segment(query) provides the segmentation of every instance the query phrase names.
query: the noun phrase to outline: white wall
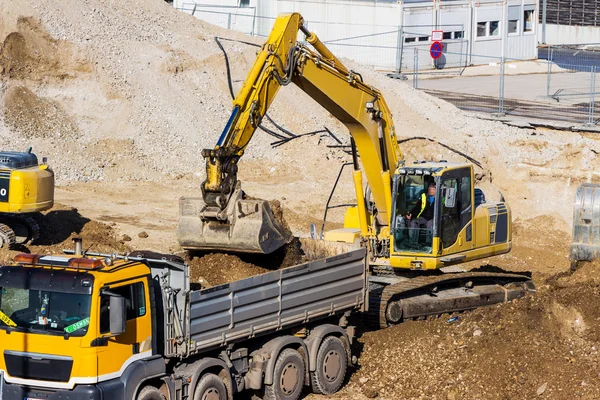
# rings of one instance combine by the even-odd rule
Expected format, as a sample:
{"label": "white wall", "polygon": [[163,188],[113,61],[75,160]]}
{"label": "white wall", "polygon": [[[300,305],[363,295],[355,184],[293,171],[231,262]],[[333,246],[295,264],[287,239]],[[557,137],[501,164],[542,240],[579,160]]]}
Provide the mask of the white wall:
{"label": "white wall", "polygon": [[[600,27],[576,26],[546,24],[546,44],[561,44],[600,43]],[[539,23],[538,32],[539,41],[541,42],[542,36],[542,25]]]}
{"label": "white wall", "polygon": [[[508,36],[506,26],[507,5],[537,4],[537,0],[479,0],[475,2],[464,0],[437,2],[426,1],[402,3],[374,3],[370,1],[324,0],[249,0],[249,7],[237,8],[238,0],[196,0],[198,4],[195,15],[208,22],[247,33],[262,36],[268,35],[277,15],[284,12],[298,12],[302,14],[309,29],[317,34],[337,56],[353,59],[358,62],[389,70],[397,68],[400,58],[404,67],[412,68],[414,61],[414,47],[419,49],[419,68],[432,68],[433,64],[429,52],[431,30],[436,26],[446,32],[464,30],[464,38],[457,40],[444,40],[444,55],[441,65],[456,66],[468,64],[466,57],[458,53],[470,53],[486,56],[528,59],[537,57],[537,33]],[[501,20],[501,33],[498,37],[480,38],[476,36],[477,20],[482,18],[488,21]],[[189,13],[194,4],[194,0],[175,0],[175,6]],[[489,62],[484,57],[473,58],[469,61],[478,64]],[[428,40],[408,42],[406,37],[415,37]]]}

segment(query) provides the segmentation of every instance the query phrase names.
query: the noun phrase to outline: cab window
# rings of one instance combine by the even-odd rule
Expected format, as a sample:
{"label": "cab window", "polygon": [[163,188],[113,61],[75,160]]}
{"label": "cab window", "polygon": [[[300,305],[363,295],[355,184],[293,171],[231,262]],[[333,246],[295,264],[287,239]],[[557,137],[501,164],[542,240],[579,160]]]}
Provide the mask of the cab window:
{"label": "cab window", "polygon": [[[144,282],[137,282],[132,284],[118,287],[111,287],[109,290],[110,292],[121,296],[125,298],[127,313],[127,321],[129,321],[144,316],[146,313]],[[107,333],[110,329],[109,312],[110,296],[104,293],[101,298],[100,329],[101,333]]]}
{"label": "cab window", "polygon": [[397,251],[419,253],[431,253],[432,249],[433,227],[425,225],[421,226],[410,223],[418,218],[418,211],[410,220],[405,216],[413,210],[422,198],[430,184],[435,183],[435,177],[428,175],[405,175],[399,177],[395,180],[394,191],[394,196],[395,202],[393,210],[393,221],[392,226],[394,241],[394,249]]}
{"label": "cab window", "polygon": [[450,246],[455,243],[460,229],[459,201],[455,201],[451,203],[445,200],[447,191],[454,191],[454,193],[458,193],[459,182],[459,178],[453,177],[445,177],[442,181],[441,190],[442,200],[441,223],[441,238],[444,249]]}
{"label": "cab window", "polygon": [[[442,199],[441,220],[441,236],[443,248],[447,248],[453,245],[456,241],[459,233],[463,228],[469,224],[472,219],[472,202],[471,198],[472,192],[472,185],[471,172],[469,168],[464,168],[459,170],[450,171],[442,177],[441,192]],[[445,199],[447,191],[453,191],[455,201],[447,203]]]}

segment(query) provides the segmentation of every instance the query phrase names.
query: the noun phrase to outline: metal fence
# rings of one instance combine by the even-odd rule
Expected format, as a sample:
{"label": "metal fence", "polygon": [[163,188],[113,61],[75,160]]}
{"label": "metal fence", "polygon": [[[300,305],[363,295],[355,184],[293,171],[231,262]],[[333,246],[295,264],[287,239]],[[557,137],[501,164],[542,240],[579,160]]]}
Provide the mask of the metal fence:
{"label": "metal fence", "polygon": [[[411,81],[414,88],[422,90],[452,103],[459,108],[469,111],[488,113],[500,116],[518,116],[533,119],[561,121],[569,124],[595,126],[600,123],[600,75],[600,52],[580,47],[567,49],[562,46],[540,49],[542,59],[529,61],[474,55],[469,55],[471,67],[457,68],[457,76],[447,77],[433,76],[432,71],[419,69],[423,58],[435,65],[428,52],[418,48],[413,49],[414,64],[418,67],[403,76]],[[459,59],[468,55],[449,52],[445,56]]]}

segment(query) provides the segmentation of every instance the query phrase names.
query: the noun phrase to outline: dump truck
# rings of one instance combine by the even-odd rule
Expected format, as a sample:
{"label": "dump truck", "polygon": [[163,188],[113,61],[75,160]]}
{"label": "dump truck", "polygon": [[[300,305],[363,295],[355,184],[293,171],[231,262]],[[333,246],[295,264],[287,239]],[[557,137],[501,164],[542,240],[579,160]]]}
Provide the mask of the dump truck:
{"label": "dump truck", "polygon": [[[354,358],[351,352],[357,325],[369,307],[372,292],[378,290],[378,284],[371,281],[367,253],[364,248],[208,288],[190,281],[189,267],[178,256],[136,251],[127,255],[83,254],[81,241],[76,241],[74,250],[58,255],[21,254],[16,256],[14,264],[0,267],[0,391],[2,400],[170,400],[231,399],[236,392],[257,391],[265,399],[296,400],[306,386],[319,394],[332,394],[342,386],[348,368]],[[460,289],[444,287],[444,280],[431,276],[428,282],[405,281],[403,299],[390,311],[408,318],[440,314],[445,309],[461,311],[525,296],[532,287],[530,279],[524,275],[505,274],[505,286],[499,285],[497,273],[487,285],[471,285],[476,274],[483,279],[487,273],[465,273]]]}
{"label": "dump truck", "polygon": [[204,289],[190,282],[188,267],[180,258],[170,255],[132,253],[128,256],[91,254],[83,255],[79,241],[70,254],[51,255],[21,254],[16,256],[14,265],[0,267],[0,391],[2,400],[78,400],[231,399],[233,394],[247,390],[260,390],[264,399],[297,399],[306,385],[318,393],[331,394],[340,388],[352,359],[350,350],[356,331],[350,323],[352,314],[366,310],[368,303],[368,272],[365,249],[361,249],[335,256]]}

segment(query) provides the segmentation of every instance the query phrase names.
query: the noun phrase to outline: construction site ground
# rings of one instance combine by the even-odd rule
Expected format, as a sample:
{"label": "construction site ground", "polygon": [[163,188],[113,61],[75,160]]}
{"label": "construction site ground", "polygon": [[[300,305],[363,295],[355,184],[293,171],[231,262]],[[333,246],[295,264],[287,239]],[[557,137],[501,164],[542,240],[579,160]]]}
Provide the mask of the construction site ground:
{"label": "construction site ground", "polygon": [[[136,249],[181,253],[175,237],[179,196],[199,196],[205,168],[199,151],[213,146],[232,108],[223,54],[215,42],[215,35],[235,40],[222,41],[229,58],[234,89],[238,89],[254,59],[256,48],[238,41],[258,43],[262,40],[217,28],[179,12],[160,0],[133,0],[129,2],[25,0],[17,2],[0,0],[0,147],[20,151],[31,145],[40,157],[47,157],[57,176],[56,206],[42,218],[44,232],[38,244],[22,250],[48,253],[70,248],[73,235],[83,236],[86,250],[105,252],[125,252]],[[430,321],[411,321],[385,330],[363,331],[354,346],[359,361],[341,392],[331,398],[346,399],[380,398],[389,399],[600,399],[599,353],[600,323],[598,264],[585,266],[573,276],[567,274],[574,191],[583,182],[600,182],[600,139],[597,134],[512,127],[480,119],[372,69],[344,61],[383,92],[394,116],[398,136],[406,159],[466,161],[455,149],[480,163],[475,169],[477,184],[492,201],[504,197],[511,207],[513,223],[513,252],[467,266],[490,265],[513,271],[531,271],[539,291],[535,295],[510,303],[459,315],[454,323],[446,316]],[[295,138],[276,148],[270,145],[278,139],[258,130],[240,165],[240,177],[248,195],[281,202],[286,219],[296,236],[308,236],[311,221],[319,225],[329,193],[342,163],[351,161],[343,146],[350,144],[346,129],[298,89],[291,86],[282,89],[269,113],[274,121],[297,135],[328,128],[336,137],[324,132]],[[266,271],[273,266],[265,261],[216,254],[192,258],[192,264],[206,269],[197,276],[213,284]],[[333,204],[355,203],[350,172],[343,173]],[[330,211],[327,228],[342,226],[342,208]],[[18,252],[2,249],[0,255],[5,263]],[[307,394],[308,399],[325,398]]]}

